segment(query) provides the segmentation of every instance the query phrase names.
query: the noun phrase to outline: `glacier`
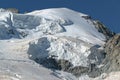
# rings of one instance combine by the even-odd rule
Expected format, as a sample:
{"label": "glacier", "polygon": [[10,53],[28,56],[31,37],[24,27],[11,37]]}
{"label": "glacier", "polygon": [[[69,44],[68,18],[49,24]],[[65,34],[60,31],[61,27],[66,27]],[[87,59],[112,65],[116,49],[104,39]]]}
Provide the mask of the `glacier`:
{"label": "glacier", "polygon": [[[55,70],[55,71],[48,68],[46,68],[40,64],[35,62],[36,59],[42,59],[53,58],[56,60],[65,60],[69,61],[72,65],[71,67],[73,68],[79,66],[90,68],[88,67],[92,64],[95,64],[99,66],[100,63],[104,57],[102,53],[103,47],[106,40],[106,35],[105,35],[98,30],[94,24],[94,20],[87,18],[89,19],[83,18],[85,17],[89,17],[88,15],[81,13],[65,8],[54,8],[50,9],[38,10],[35,11],[23,14],[12,13],[12,12],[4,10],[5,9],[0,9],[0,79],[5,80],[88,80],[90,79],[87,75],[82,77],[78,79],[73,75],[69,73],[63,71]],[[94,54],[94,56],[90,57],[91,54]]]}

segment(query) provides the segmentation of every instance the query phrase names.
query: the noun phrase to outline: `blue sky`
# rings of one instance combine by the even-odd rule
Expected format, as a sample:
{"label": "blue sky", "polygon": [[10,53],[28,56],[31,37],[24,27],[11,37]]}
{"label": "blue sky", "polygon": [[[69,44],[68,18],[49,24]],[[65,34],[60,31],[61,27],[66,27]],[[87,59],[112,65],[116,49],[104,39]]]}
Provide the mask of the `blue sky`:
{"label": "blue sky", "polygon": [[103,23],[113,31],[118,33],[119,31],[120,33],[120,0],[1,0],[0,3],[0,7],[3,8],[17,8],[22,12],[36,10],[50,8],[55,8],[64,7],[72,9],[89,15],[93,17],[94,19],[98,19],[99,20]]}

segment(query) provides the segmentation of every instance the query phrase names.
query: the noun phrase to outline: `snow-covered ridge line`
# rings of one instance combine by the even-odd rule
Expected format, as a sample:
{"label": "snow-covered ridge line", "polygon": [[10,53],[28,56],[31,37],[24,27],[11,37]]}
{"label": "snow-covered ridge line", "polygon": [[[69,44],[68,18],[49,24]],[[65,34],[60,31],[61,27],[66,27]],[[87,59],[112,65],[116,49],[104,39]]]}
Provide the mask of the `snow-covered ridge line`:
{"label": "snow-covered ridge line", "polygon": [[[80,37],[80,38],[92,43],[96,42],[92,40],[96,40],[98,44],[99,43],[102,43],[101,40],[105,40],[105,36],[103,34],[99,33],[97,29],[95,28],[93,24],[89,24],[83,17],[82,19],[83,14],[75,12],[71,10],[63,8],[59,8],[61,9],[53,9],[41,10],[36,13],[36,11],[34,12],[29,13],[26,15],[22,14],[20,15],[16,14],[10,15],[10,14],[5,12],[6,13],[6,15],[4,15],[5,20],[6,18],[6,22],[3,22],[4,20],[1,21],[1,23],[5,23],[5,25],[3,26],[7,26],[9,27],[3,27],[10,31],[4,31],[6,35],[3,35],[6,37],[9,33],[9,37],[7,38],[14,37],[19,37],[17,38],[28,36],[26,35],[32,34],[38,32],[40,32],[48,34],[52,34],[61,33],[58,35],[63,35],[75,37]],[[13,20],[9,19],[12,17],[10,16],[13,16]],[[4,12],[1,12],[2,13],[1,17],[2,15],[3,17]],[[38,12],[38,14],[40,15],[36,16]],[[11,28],[14,27],[14,30]],[[2,34],[0,37],[3,36]],[[2,32],[4,30],[3,28]],[[8,24],[10,23],[11,25]]]}

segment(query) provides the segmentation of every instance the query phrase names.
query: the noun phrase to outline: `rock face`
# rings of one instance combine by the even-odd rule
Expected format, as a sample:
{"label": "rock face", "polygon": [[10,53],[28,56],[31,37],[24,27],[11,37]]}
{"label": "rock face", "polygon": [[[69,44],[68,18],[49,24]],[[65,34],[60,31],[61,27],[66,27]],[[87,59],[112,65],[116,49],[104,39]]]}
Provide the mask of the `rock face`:
{"label": "rock face", "polygon": [[106,57],[103,63],[103,64],[106,66],[102,67],[102,71],[105,72],[118,71],[120,71],[120,34],[118,34],[116,35],[107,42],[105,46]]}
{"label": "rock face", "polygon": [[0,8],[0,12],[10,12],[15,13],[19,13],[19,10],[15,8],[5,8],[7,9]]}
{"label": "rock face", "polygon": [[110,30],[108,30],[110,29],[106,27],[103,23],[98,20],[95,20],[90,17],[92,16],[83,16],[81,17],[85,19],[89,22],[90,20],[92,23],[98,31],[99,32],[105,35],[106,39],[108,40],[116,34]]}
{"label": "rock face", "polygon": [[49,58],[39,59],[38,58],[34,60],[38,63],[38,64],[43,65],[43,66],[52,70],[60,70],[71,73],[77,77],[81,76],[83,74],[87,74],[89,72],[89,68],[88,67],[78,66],[73,67],[73,66],[70,62],[66,60],[62,60],[61,58],[61,60],[57,60],[53,58]]}
{"label": "rock face", "polygon": [[107,40],[115,35],[115,33],[110,31],[106,26],[99,21],[97,21],[97,20],[92,23],[95,25],[99,32],[100,32],[105,35]]}
{"label": "rock face", "polygon": [[15,8],[7,8],[6,10],[11,12],[14,13],[19,13],[19,10]]}
{"label": "rock face", "polygon": [[101,62],[101,66],[102,65],[100,68],[96,67],[96,64],[91,64],[91,68],[89,73],[87,74],[91,77],[95,77],[94,78],[99,76],[104,73],[110,73],[116,71],[120,71],[120,34],[117,34],[114,36],[110,39],[109,39],[105,45],[104,52],[103,52],[105,60],[104,58],[103,62]]}

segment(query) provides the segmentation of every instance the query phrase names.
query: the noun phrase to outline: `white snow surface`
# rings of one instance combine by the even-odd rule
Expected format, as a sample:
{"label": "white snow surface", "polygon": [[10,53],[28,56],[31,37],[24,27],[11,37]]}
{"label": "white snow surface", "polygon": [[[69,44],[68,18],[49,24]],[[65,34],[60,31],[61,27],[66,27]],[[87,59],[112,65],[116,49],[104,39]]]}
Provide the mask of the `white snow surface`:
{"label": "white snow surface", "polygon": [[55,22],[57,21],[59,23],[64,25],[62,26],[66,29],[65,30],[63,33],[59,34],[56,34],[62,36],[67,36],[78,37],[83,40],[88,41],[90,43],[98,44],[102,43],[102,40],[105,40],[105,36],[102,34],[98,32],[98,31],[93,24],[88,23],[88,21],[81,17],[84,16],[89,16],[78,12],[75,12],[75,11],[64,8],[59,8],[61,9],[47,9],[38,11],[34,11],[30,13],[28,13],[28,15],[32,15],[40,17],[43,17],[47,19],[51,20]]}
{"label": "white snow surface", "polygon": [[[88,57],[91,53],[91,52],[90,48],[96,45],[98,45],[102,47],[104,45],[104,41],[106,40],[104,35],[97,30],[90,20],[85,20],[87,19],[82,18],[82,16],[88,16],[88,15],[77,12],[74,11],[66,8],[55,8],[51,9],[37,10],[29,13],[23,14],[18,14],[9,12],[4,10],[5,9],[0,9],[0,80],[79,80],[72,75],[68,73],[58,71],[58,75],[60,75],[56,77],[57,74],[52,75],[54,72],[48,69],[47,69],[31,60],[28,58],[30,57],[33,59],[39,58],[50,57],[54,55],[56,59],[63,59],[67,60],[73,64],[73,66],[83,66],[88,67],[89,63],[89,61]],[[81,80],[88,80],[85,78],[81,78]]]}

